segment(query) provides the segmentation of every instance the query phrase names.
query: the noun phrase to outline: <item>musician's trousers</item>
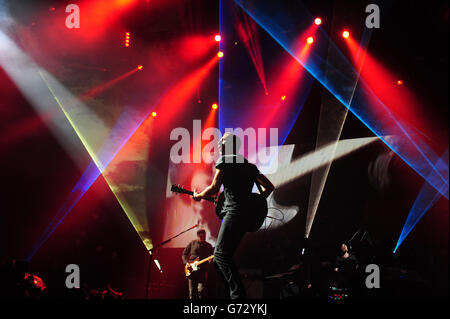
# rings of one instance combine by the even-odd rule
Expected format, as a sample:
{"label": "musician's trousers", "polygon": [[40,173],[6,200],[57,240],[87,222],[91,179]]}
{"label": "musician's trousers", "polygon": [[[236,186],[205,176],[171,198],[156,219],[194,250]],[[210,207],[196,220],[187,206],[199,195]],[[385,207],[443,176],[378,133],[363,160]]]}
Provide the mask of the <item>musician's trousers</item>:
{"label": "musician's trousers", "polygon": [[232,299],[245,298],[246,297],[244,288],[242,284],[238,270],[233,261],[232,258],[246,232],[246,226],[242,216],[228,212],[224,218],[223,218],[216,243],[214,254],[214,262],[219,270],[229,289],[230,298]]}
{"label": "musician's trousers", "polygon": [[189,295],[189,299],[204,299],[206,296],[206,280],[207,276],[206,271],[199,270],[192,273],[188,280]]}

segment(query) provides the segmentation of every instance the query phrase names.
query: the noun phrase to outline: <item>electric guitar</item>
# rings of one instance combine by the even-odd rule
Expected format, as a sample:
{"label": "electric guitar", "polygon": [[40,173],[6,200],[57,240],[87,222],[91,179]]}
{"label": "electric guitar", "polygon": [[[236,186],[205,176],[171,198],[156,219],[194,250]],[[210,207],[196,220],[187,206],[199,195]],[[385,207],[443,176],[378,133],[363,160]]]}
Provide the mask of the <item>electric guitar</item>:
{"label": "electric guitar", "polygon": [[[250,196],[246,211],[247,217],[247,225],[248,223],[247,232],[255,232],[259,230],[267,216],[268,210],[267,201],[261,194],[255,193],[251,193]],[[216,214],[219,219],[223,219],[226,213],[222,212],[222,210],[225,199],[224,193],[222,191],[217,199],[213,197],[203,199],[212,202],[216,205]],[[171,192],[185,194],[192,196],[194,195],[193,191],[187,190],[177,185],[172,185]]]}
{"label": "electric guitar", "polygon": [[213,255],[201,260],[200,261],[198,257],[193,263],[187,263],[185,266],[185,273],[186,277],[188,277],[194,272],[198,270],[199,268],[198,266],[205,262],[206,262],[214,258],[214,255]]}

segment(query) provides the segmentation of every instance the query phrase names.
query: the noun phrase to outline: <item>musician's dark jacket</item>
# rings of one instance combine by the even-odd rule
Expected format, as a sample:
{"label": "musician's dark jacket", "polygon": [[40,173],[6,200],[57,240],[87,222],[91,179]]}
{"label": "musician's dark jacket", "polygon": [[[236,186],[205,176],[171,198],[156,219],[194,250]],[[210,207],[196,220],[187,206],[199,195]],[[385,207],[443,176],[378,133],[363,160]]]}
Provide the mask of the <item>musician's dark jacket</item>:
{"label": "musician's dark jacket", "polygon": [[183,263],[185,264],[188,262],[193,262],[198,256],[199,260],[206,258],[213,254],[214,249],[210,243],[206,242],[207,241],[200,243],[197,239],[192,241],[186,246],[186,247],[183,252],[182,257]]}

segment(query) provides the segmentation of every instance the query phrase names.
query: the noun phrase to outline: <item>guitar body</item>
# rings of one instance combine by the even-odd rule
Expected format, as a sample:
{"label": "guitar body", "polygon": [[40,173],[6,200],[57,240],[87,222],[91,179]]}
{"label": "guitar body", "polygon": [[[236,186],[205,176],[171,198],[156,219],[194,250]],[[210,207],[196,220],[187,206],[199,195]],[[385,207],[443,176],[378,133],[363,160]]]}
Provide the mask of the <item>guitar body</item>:
{"label": "guitar body", "polygon": [[248,218],[248,232],[255,232],[259,230],[263,224],[266,218],[268,213],[268,209],[267,200],[260,194],[256,193],[252,193],[250,201],[248,204],[249,213]]}
{"label": "guitar body", "polygon": [[[252,193],[244,213],[246,216],[248,225],[247,230],[249,232],[255,232],[259,230],[263,224],[267,216],[268,211],[267,200],[261,195],[257,193]],[[223,191],[219,196],[216,203],[216,214],[220,220],[226,215],[222,210],[225,199]]]}
{"label": "guitar body", "polygon": [[199,260],[199,258],[195,259],[192,263],[187,263],[184,270],[185,272],[185,276],[188,277],[192,275],[192,273],[193,273],[199,270],[199,266],[204,263],[213,259],[214,257],[214,255],[212,255],[202,260]]}
{"label": "guitar body", "polygon": [[193,273],[193,272],[198,270],[198,263],[199,259],[197,258],[194,262],[186,264],[185,267],[185,276],[188,277]]}

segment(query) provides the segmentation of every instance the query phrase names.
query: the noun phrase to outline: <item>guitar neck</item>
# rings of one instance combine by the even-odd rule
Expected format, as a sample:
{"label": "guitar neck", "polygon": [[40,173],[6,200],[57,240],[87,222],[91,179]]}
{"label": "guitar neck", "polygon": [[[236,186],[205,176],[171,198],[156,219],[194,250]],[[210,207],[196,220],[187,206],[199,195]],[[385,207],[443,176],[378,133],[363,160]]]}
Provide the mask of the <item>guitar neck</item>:
{"label": "guitar neck", "polygon": [[207,261],[211,260],[214,256],[215,255],[212,255],[208,257],[197,262],[197,265],[199,265]]}
{"label": "guitar neck", "polygon": [[194,194],[194,192],[192,191],[186,190],[185,189],[183,193],[188,195],[193,196]]}
{"label": "guitar neck", "polygon": [[[171,191],[173,192],[180,193],[192,196],[194,195],[194,192],[177,186],[176,185],[172,185]],[[207,198],[203,198],[203,199],[211,202],[216,203],[216,199],[213,197],[209,197]]]}
{"label": "guitar neck", "polygon": [[[217,200],[213,197],[209,197],[207,198],[202,198],[205,200],[215,203],[216,201]],[[191,196],[195,195],[194,194],[194,192],[187,190],[186,189],[185,193]]]}

